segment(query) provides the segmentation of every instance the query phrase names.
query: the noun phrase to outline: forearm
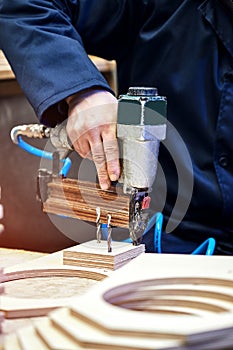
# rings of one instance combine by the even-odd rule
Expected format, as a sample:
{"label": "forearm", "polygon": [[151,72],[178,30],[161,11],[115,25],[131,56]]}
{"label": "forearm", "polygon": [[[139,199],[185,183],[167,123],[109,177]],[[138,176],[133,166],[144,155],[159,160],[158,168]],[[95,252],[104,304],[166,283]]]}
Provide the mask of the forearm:
{"label": "forearm", "polygon": [[147,0],[129,0],[125,1],[105,0],[98,1],[94,0],[52,0],[2,0],[0,7],[0,45],[7,57],[14,71],[18,81],[40,120],[44,123],[52,126],[64,119],[67,114],[67,106],[64,100],[69,96],[89,88],[97,87],[111,91],[109,86],[101,74],[90,60],[87,53],[98,55],[105,58],[123,59],[132,46],[140,28],[141,23],[147,4]]}
{"label": "forearm", "polygon": [[18,0],[3,1],[0,17],[0,43],[12,67],[21,86],[36,112],[41,121],[51,125],[55,124],[65,118],[66,114],[64,109],[59,108],[66,97],[75,93],[91,87],[98,86],[110,90],[109,86],[102,76],[90,60],[82,45],[82,41],[77,31],[72,24],[73,17],[66,7],[58,4],[67,4],[63,2],[40,1],[40,6],[38,6],[36,1],[22,0],[19,5]]}

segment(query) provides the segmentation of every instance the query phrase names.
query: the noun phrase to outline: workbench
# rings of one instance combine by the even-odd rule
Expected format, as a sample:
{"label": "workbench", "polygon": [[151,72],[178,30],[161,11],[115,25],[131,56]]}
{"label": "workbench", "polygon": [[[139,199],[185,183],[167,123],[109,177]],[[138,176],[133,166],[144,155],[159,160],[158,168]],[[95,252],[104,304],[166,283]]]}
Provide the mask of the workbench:
{"label": "workbench", "polygon": [[[21,278],[4,283],[4,296],[11,298],[13,304],[17,304],[17,299],[22,301],[22,305],[27,303],[29,298],[34,298],[35,300],[48,300],[57,299],[58,301],[65,296],[68,298],[82,294],[98,281],[84,278],[78,278],[74,272],[74,277],[56,277],[58,276],[51,277]],[[6,273],[10,271],[18,270],[23,266],[32,266],[32,270],[39,259],[48,257],[47,264],[45,260],[45,266],[50,264],[50,256],[56,264],[62,255],[62,252],[58,252],[54,254],[49,254],[24,250],[0,248],[0,267],[3,268]],[[19,329],[33,324],[33,321],[43,319],[47,316],[29,317],[12,317],[8,314],[9,318],[4,320],[2,326],[2,334],[0,334],[0,343],[4,340],[5,336],[15,332]],[[69,288],[67,288],[67,283],[69,283]]]}
{"label": "workbench", "polygon": [[[1,268],[5,268],[20,264],[20,263],[24,263],[29,262],[33,260],[47,255],[48,254],[43,253],[14,249],[0,248],[0,266]],[[20,318],[18,319],[8,320],[4,320],[4,322],[2,326],[2,330],[3,332],[0,336],[0,344],[2,340],[3,341],[4,336],[6,335],[14,332],[21,327],[27,326],[27,325],[31,324],[32,320],[31,318]]]}
{"label": "workbench", "polygon": [[[87,288],[82,295],[77,295],[65,306],[49,312],[47,316],[4,323],[4,334],[1,339],[4,343],[4,350],[23,350],[35,348],[41,350],[70,349],[74,350],[83,349],[102,349],[111,348],[115,350],[123,349],[164,350],[207,350],[211,349],[221,350],[232,349],[233,343],[232,331],[233,327],[233,282],[232,273],[233,261],[232,257],[216,256],[149,254],[141,254],[128,264],[115,271],[91,288]],[[9,266],[10,261],[16,262],[18,254],[20,260],[28,259],[28,265],[35,267],[38,262],[43,260],[46,267],[52,259],[56,260],[61,252],[40,256],[40,253],[22,252],[8,252],[4,250],[0,256],[9,255],[7,271],[14,269]],[[74,275],[78,272],[70,266],[66,268]]]}

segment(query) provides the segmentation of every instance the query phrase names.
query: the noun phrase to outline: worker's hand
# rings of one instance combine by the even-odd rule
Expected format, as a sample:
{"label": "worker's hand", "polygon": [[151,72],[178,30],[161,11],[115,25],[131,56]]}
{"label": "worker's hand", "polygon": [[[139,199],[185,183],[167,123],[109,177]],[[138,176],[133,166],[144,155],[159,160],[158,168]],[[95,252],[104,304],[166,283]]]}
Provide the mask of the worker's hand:
{"label": "worker's hand", "polygon": [[68,135],[76,151],[84,158],[88,157],[94,161],[97,171],[100,185],[102,189],[108,189],[112,181],[116,181],[120,176],[119,153],[116,135],[117,109],[117,99],[110,93],[104,90],[92,89],[93,90],[88,90],[66,98],[69,105],[67,128]]}

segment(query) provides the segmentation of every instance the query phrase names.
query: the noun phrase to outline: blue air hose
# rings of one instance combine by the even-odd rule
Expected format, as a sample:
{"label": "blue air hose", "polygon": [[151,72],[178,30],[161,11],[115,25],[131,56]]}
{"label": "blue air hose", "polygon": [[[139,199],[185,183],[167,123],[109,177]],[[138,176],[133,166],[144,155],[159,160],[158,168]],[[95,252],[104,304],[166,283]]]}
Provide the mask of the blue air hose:
{"label": "blue air hose", "polygon": [[205,255],[213,255],[215,249],[216,243],[214,238],[210,238],[205,241],[192,252],[192,255],[203,254],[205,251]]}
{"label": "blue air hose", "polygon": [[[17,137],[18,141],[18,146],[29,153],[36,156],[50,160],[53,160],[53,154],[50,152],[45,151],[32,146],[23,140],[21,136],[20,135]],[[64,159],[59,160],[64,163],[62,168],[60,172],[60,175],[62,175],[66,177],[70,169],[72,163],[70,159],[68,157]]]}
{"label": "blue air hose", "polygon": [[[143,237],[154,225],[154,234],[153,241],[154,247],[153,251],[160,254],[162,253],[162,242],[161,244],[162,236],[162,231],[163,217],[162,213],[158,212],[153,215],[150,219],[148,223],[147,227],[143,234]],[[213,255],[214,253],[216,243],[214,238],[210,238],[205,241],[192,252],[191,255],[205,254],[206,255]],[[130,243],[132,242],[130,238],[127,239],[123,241],[126,242]]]}

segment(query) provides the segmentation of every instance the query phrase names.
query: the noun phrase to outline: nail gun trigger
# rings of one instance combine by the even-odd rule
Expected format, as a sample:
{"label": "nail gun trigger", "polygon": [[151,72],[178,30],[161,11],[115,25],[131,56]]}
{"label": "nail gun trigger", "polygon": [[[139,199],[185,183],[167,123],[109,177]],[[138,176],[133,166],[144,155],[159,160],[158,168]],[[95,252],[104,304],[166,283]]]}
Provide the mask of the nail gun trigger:
{"label": "nail gun trigger", "polygon": [[149,209],[151,201],[151,197],[147,196],[143,198],[142,203],[142,210]]}

